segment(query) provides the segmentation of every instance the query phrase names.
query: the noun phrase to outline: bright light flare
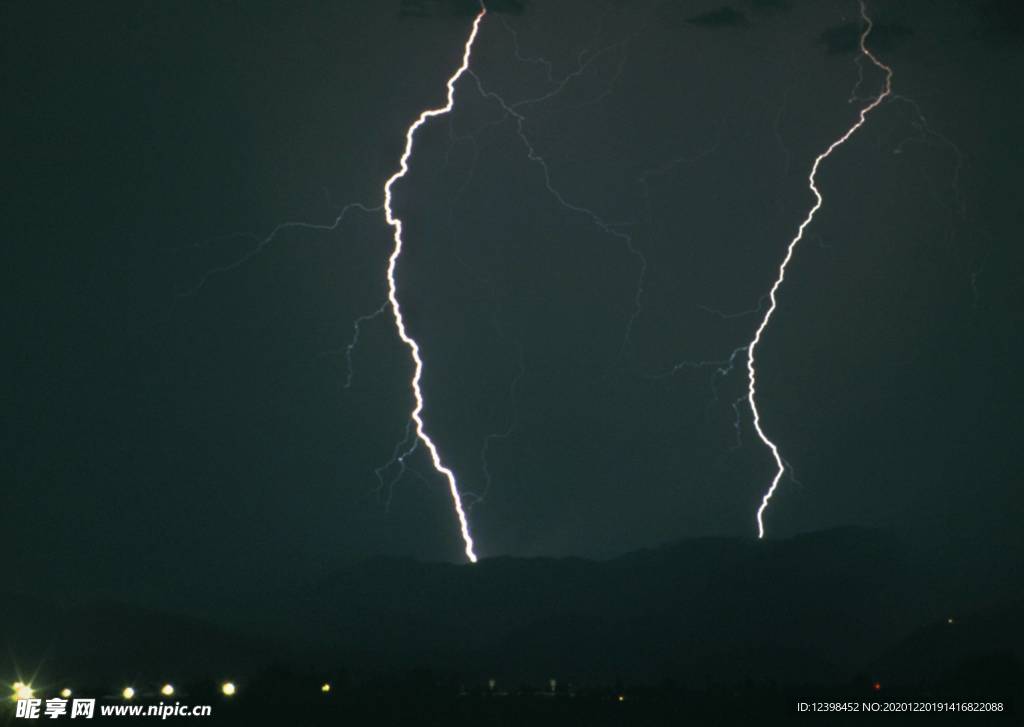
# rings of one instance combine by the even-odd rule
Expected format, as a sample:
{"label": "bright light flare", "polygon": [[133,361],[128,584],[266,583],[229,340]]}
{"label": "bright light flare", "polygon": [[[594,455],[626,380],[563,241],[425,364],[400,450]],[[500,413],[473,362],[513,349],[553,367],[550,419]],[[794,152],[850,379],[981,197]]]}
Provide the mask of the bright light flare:
{"label": "bright light flare", "polygon": [[60,696],[65,699],[67,699],[71,697],[73,693],[70,688],[63,688],[60,693]]}
{"label": "bright light flare", "polygon": [[122,697],[126,700],[132,700],[136,693],[133,687],[128,686],[124,688],[122,692]]}
{"label": "bright light flare", "polygon": [[778,275],[769,293],[770,304],[748,347],[748,401],[752,412],[754,429],[761,440],[770,450],[776,465],[776,472],[757,512],[758,538],[764,538],[763,515],[785,471],[785,465],[778,447],[765,433],[761,425],[759,411],[756,404],[755,350],[777,306],[777,292],[784,280],[786,269],[806,229],[823,203],[823,198],[816,184],[816,176],[822,162],[831,155],[833,151],[844,143],[865,123],[867,115],[881,104],[891,94],[893,70],[881,61],[866,47],[866,40],[874,26],[862,0],[860,4],[860,14],[866,25],[859,39],[860,50],[876,67],[885,72],[884,88],[874,99],[860,110],[858,119],[846,132],[815,158],[808,178],[809,186],[816,201],[799,227],[796,236],[791,240],[779,268]]}
{"label": "bright light flare", "polygon": [[229,697],[235,695],[236,691],[236,687],[235,684],[229,681],[222,684],[221,689],[222,694]]}
{"label": "bright light flare", "polygon": [[473,563],[478,562],[467,519],[454,473],[444,465],[437,447],[427,434],[422,416],[424,401],[421,386],[423,363],[418,343],[407,333],[398,298],[395,272],[403,246],[402,232],[403,228],[402,220],[394,214],[392,207],[392,186],[407,174],[416,131],[431,118],[448,114],[454,107],[454,87],[459,78],[468,70],[471,50],[486,9],[481,5],[465,45],[461,64],[447,82],[447,103],[441,107],[422,111],[406,132],[406,141],[399,168],[386,182],[384,188],[384,207],[387,224],[393,228],[394,245],[387,269],[388,295],[399,337],[407,345],[414,364],[414,372],[411,383],[416,405],[410,415],[415,424],[417,436],[427,448],[436,471],[446,478],[460,527],[466,556]]}
{"label": "bright light flare", "polygon": [[12,684],[12,699],[16,701],[30,699],[34,698],[34,690],[31,685],[18,681]]}
{"label": "bright light flare", "polygon": [[175,692],[175,688],[169,683],[162,685],[160,692],[163,696],[171,697]]}
{"label": "bright light flare", "polygon": [[331,691],[331,687],[330,683],[325,683],[321,685],[321,692],[325,693],[329,693]]}

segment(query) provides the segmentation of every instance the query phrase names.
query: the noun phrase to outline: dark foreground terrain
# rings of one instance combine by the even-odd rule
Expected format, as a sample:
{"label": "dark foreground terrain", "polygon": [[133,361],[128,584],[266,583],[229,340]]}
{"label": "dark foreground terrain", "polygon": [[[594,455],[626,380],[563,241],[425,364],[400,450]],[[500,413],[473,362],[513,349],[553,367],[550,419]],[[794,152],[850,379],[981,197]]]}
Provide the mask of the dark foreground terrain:
{"label": "dark foreground terrain", "polygon": [[[97,721],[142,721],[235,725],[441,725],[745,725],[865,723],[895,725],[939,722],[966,725],[989,724],[1020,724],[1019,704],[1012,693],[1019,685],[1019,670],[1016,684],[962,685],[939,683],[919,688],[877,689],[872,684],[854,683],[841,687],[814,686],[742,685],[695,690],[672,684],[655,687],[618,687],[547,691],[523,687],[507,693],[485,689],[466,690],[417,678],[395,683],[336,688],[324,695],[313,681],[294,679],[275,671],[246,683],[245,689],[229,699],[199,684],[163,704],[211,705],[211,717],[109,717],[96,716]],[[5,705],[2,723],[25,724],[33,721],[13,719],[13,705]],[[136,699],[133,703],[145,707],[162,703],[155,695]],[[125,705],[124,701],[111,697],[99,700],[98,705]],[[1006,675],[988,675],[1004,681]]]}
{"label": "dark foreground terrain", "polygon": [[[188,616],[105,602],[55,604],[22,595],[1,595],[4,681],[28,681],[44,701],[66,687],[103,705],[126,705],[120,691],[130,685],[137,692],[130,704],[211,704],[212,723],[249,725],[380,724],[820,724],[867,719],[892,724],[944,719],[961,724],[1017,721],[1024,654],[1024,603],[1017,578],[959,564],[946,553],[923,552],[876,530],[843,529],[769,542],[734,539],[693,539],[604,561],[498,558],[467,566],[384,559],[360,564],[306,587],[246,599],[228,613],[204,613],[201,604]],[[176,686],[174,698],[162,698],[158,689],[168,681]],[[233,697],[219,693],[225,679],[238,686]],[[842,714],[814,711],[846,704]],[[13,716],[13,702],[6,702],[4,720]],[[927,713],[884,712],[917,708]]]}

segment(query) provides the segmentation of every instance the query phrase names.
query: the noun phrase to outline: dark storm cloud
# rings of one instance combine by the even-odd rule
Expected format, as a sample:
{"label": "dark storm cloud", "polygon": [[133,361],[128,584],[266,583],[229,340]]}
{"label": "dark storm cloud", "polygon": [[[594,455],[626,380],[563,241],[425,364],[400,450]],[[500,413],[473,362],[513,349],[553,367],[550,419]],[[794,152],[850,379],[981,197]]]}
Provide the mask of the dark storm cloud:
{"label": "dark storm cloud", "polygon": [[[828,54],[842,54],[853,53],[858,50],[860,36],[863,31],[863,26],[857,22],[850,22],[828,28],[819,35],[818,43],[824,45]],[[912,34],[913,30],[909,27],[898,23],[892,24],[875,24],[871,32],[870,47],[882,51],[889,51],[902,44],[904,40]]]}
{"label": "dark storm cloud", "polygon": [[519,15],[524,13],[526,9],[526,4],[525,0],[491,0],[485,4],[489,12],[501,13]]}
{"label": "dark storm cloud", "polygon": [[[469,16],[475,16],[480,8],[479,0],[401,0],[399,15],[409,17]],[[488,12],[521,15],[525,10],[525,0],[491,0],[485,4]]]}
{"label": "dark storm cloud", "polygon": [[722,28],[741,27],[749,25],[749,20],[744,12],[736,10],[730,6],[723,6],[723,7],[687,18],[686,22],[693,25],[709,28]]}
{"label": "dark storm cloud", "polygon": [[709,29],[735,28],[746,27],[752,24],[751,14],[761,20],[787,12],[791,9],[788,0],[749,0],[745,5],[750,11],[735,8],[730,5],[725,5],[715,9],[692,15],[690,8],[676,2],[665,3],[659,8],[658,13],[663,23],[679,25],[689,25]]}
{"label": "dark storm cloud", "polygon": [[754,12],[766,14],[771,14],[787,12],[792,8],[788,0],[751,0],[751,6]]}
{"label": "dark storm cloud", "polygon": [[990,0],[986,2],[966,3],[967,7],[974,10],[979,16],[982,32],[985,36],[997,41],[1019,43],[1024,41],[1024,4],[1016,0]]}

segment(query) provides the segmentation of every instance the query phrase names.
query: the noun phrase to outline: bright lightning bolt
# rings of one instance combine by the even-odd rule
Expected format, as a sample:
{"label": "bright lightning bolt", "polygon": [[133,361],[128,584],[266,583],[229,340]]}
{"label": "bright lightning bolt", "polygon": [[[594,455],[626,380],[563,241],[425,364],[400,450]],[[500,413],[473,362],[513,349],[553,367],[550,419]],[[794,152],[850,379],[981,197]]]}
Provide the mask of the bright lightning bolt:
{"label": "bright lightning bolt", "polygon": [[423,111],[406,131],[406,141],[399,168],[386,182],[384,188],[384,206],[386,221],[393,229],[394,246],[387,267],[388,294],[398,334],[409,350],[414,364],[414,370],[411,385],[415,400],[415,405],[411,413],[411,419],[415,424],[417,437],[427,448],[436,471],[446,478],[456,513],[458,518],[466,556],[473,563],[477,562],[467,517],[453,471],[444,465],[437,447],[427,433],[423,419],[424,400],[421,388],[423,365],[419,344],[407,332],[398,297],[395,271],[403,247],[402,220],[394,214],[392,207],[392,186],[407,174],[416,131],[430,119],[450,113],[454,106],[454,87],[458,80],[468,69],[471,50],[482,20],[487,12],[483,4],[475,19],[465,45],[461,64],[447,82],[447,101],[444,106]]}
{"label": "bright lightning bolt", "polygon": [[878,68],[886,73],[883,91],[860,110],[858,119],[846,132],[815,158],[808,178],[809,186],[816,200],[799,227],[796,235],[789,244],[785,255],[780,265],[778,275],[769,293],[770,304],[747,349],[748,391],[747,398],[752,412],[755,431],[761,440],[770,450],[776,465],[776,471],[769,488],[763,497],[757,512],[758,538],[764,538],[763,515],[785,471],[786,465],[777,445],[766,435],[761,425],[759,412],[756,403],[755,351],[777,306],[776,293],[784,281],[786,269],[806,229],[823,203],[823,198],[816,184],[816,177],[820,164],[845,142],[865,123],[867,115],[876,108],[891,94],[893,70],[881,61],[866,47],[866,40],[874,26],[862,0],[860,4],[860,14],[865,26],[859,40],[859,47],[862,54]]}

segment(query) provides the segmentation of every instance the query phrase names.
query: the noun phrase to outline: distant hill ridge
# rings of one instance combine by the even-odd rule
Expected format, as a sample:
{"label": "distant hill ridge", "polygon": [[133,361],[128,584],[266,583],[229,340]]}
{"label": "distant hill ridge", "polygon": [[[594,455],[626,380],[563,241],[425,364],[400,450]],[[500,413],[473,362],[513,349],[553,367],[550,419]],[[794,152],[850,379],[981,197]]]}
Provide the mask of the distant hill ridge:
{"label": "distant hill ridge", "polygon": [[[576,558],[488,558],[473,566],[379,557],[349,567],[308,587],[273,593],[238,610],[237,618],[220,626],[197,619],[112,603],[67,609],[30,598],[0,593],[0,611],[5,614],[0,640],[21,668],[92,679],[148,675],[177,678],[263,669],[270,663],[300,664],[305,668],[372,672],[425,668],[463,675],[466,679],[545,682],[550,676],[579,683],[654,682],[668,678],[697,685],[771,679],[781,683],[842,683],[867,669],[895,679],[942,673],[942,668],[1001,647],[1019,659],[1021,638],[1006,636],[1020,620],[1021,604],[1003,604],[993,617],[966,618],[958,635],[942,629],[953,607],[950,594],[962,591],[893,536],[879,530],[843,528],[776,540],[713,537],[683,540],[599,561]],[[928,652],[927,665],[913,655]]]}

